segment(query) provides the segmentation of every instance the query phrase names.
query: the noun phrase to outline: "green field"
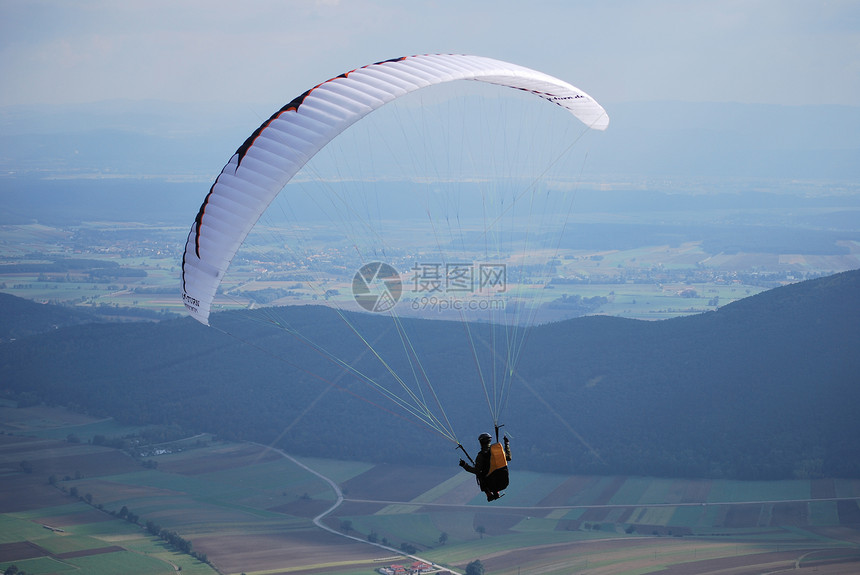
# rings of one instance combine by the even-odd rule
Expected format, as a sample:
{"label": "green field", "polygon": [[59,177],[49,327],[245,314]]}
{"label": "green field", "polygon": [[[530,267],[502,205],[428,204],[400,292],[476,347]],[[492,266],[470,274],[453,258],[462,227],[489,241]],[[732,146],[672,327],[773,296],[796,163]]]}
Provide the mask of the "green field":
{"label": "green field", "polygon": [[[558,263],[552,284],[541,290],[530,284],[509,284],[505,294],[496,296],[511,305],[541,306],[534,321],[547,322],[592,313],[642,319],[661,319],[709,311],[780,284],[858,267],[860,245],[847,241],[848,253],[830,256],[775,255],[763,253],[705,254],[699,241],[670,246],[659,245],[620,250],[560,250],[552,254],[534,253],[535,265],[552,259]],[[136,308],[153,312],[183,312],[179,294],[179,265],[188,229],[129,223],[92,222],[71,228],[54,228],[38,224],[0,226],[3,259],[0,263],[0,291],[36,301],[61,303],[87,308]],[[329,301],[347,309],[360,309],[352,299],[351,286],[356,267],[347,262],[322,272],[288,268],[278,261],[264,261],[265,255],[283,250],[272,236],[257,234],[242,248],[224,281],[214,309],[221,310],[263,305],[299,305]],[[425,295],[412,289],[413,279],[403,270],[404,291],[397,309],[399,314],[443,319],[449,315],[411,305]],[[424,248],[414,245],[414,232],[408,226],[391,230],[391,241],[414,251],[413,256],[403,256],[404,261],[421,262]],[[599,305],[581,307],[575,303],[576,298],[602,298]],[[55,262],[87,262],[81,267],[56,267]],[[462,254],[467,261],[481,262],[480,254]],[[295,279],[315,274],[319,283]],[[261,302],[251,302],[254,294],[268,294]],[[308,246],[325,253],[326,244]],[[452,294],[434,293],[441,299]],[[508,264],[513,271],[517,264],[513,261]]]}
{"label": "green field", "polygon": [[[640,477],[565,476],[513,470],[512,483],[502,501],[487,505],[470,476],[457,469],[421,468],[304,458],[299,463],[339,484],[345,500],[321,520],[335,533],[324,531],[312,522],[335,505],[336,493],[329,484],[282,453],[254,444],[213,442],[208,435],[162,445],[162,454],[138,459],[109,447],[63,441],[71,429],[111,429],[106,421],[88,423],[72,412],[46,407],[17,409],[6,404],[0,408],[0,525],[0,570],[13,564],[29,573],[176,573],[298,573],[370,574],[379,564],[412,562],[403,550],[458,572],[478,558],[492,574],[597,572],[639,574],[690,563],[695,572],[715,573],[727,564],[751,566],[803,560],[820,571],[859,560],[860,480],[806,480],[766,482],[684,480]],[[144,529],[147,521],[182,535],[209,564],[171,547]],[[121,516],[123,508],[137,516],[136,524]],[[29,461],[30,472],[24,472],[21,461]]]}

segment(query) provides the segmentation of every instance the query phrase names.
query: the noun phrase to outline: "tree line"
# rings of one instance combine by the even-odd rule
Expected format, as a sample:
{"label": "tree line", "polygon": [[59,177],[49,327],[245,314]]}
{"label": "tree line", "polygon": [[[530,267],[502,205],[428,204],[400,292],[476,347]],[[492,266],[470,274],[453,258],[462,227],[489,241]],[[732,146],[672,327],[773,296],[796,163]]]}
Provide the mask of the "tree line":
{"label": "tree line", "polygon": [[[208,563],[208,558],[205,553],[194,551],[192,542],[182,537],[178,532],[165,529],[151,520],[147,520],[144,525],[141,525],[141,517],[124,505],[119,511],[105,511],[101,504],[94,503],[94,496],[90,493],[81,495],[76,485],[72,486],[68,492],[69,496],[84,502],[98,509],[118,518],[142,527],[151,535],[158,538],[177,551],[188,555],[204,563]],[[48,481],[53,485],[57,486],[55,477]],[[59,487],[64,491],[65,487]]]}

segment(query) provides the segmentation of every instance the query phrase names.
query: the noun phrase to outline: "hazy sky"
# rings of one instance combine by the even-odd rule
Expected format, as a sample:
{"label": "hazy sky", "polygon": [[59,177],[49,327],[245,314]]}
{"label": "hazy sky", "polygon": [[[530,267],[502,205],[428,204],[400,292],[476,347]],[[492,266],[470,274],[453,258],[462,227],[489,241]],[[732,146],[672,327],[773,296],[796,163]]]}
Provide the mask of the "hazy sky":
{"label": "hazy sky", "polygon": [[0,0],[0,105],[91,102],[109,99],[153,99],[188,102],[251,102],[277,106],[315,84],[354,67],[397,56],[431,52],[473,53],[507,60],[546,71],[579,86],[604,103],[661,100],[764,103],[860,105],[860,3],[856,0],[558,0],[554,1],[376,0],[122,0]]}

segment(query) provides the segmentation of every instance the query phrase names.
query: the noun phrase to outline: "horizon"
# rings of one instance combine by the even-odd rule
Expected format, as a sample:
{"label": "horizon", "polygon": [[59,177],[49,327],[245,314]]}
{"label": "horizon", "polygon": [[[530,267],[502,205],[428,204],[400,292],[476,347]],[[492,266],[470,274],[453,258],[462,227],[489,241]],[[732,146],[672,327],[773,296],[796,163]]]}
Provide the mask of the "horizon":
{"label": "horizon", "polygon": [[123,98],[203,102],[227,101],[250,104],[249,112],[263,114],[324,80],[368,63],[419,53],[464,53],[496,58],[539,69],[575,84],[605,104],[674,99],[679,101],[860,105],[860,5],[846,0],[814,3],[770,0],[752,3],[737,0],[727,3],[629,0],[621,2],[533,3],[527,9],[509,0],[486,5],[445,3],[406,6],[391,0],[288,2],[256,0],[237,7],[230,2],[113,2],[102,0],[33,2],[10,0],[0,5],[0,72],[6,81],[0,87],[0,105],[90,102]]}

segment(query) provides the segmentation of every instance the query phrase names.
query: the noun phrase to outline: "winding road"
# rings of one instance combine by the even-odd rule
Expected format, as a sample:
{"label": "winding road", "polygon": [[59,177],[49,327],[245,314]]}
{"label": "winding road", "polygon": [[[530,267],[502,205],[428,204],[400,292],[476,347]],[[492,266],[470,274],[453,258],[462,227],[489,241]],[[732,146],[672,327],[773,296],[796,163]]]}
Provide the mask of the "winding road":
{"label": "winding road", "polygon": [[432,566],[433,572],[437,571],[446,570],[456,575],[461,575],[456,571],[449,567],[443,567],[419,556],[407,554],[400,550],[379,543],[373,542],[341,532],[328,526],[323,523],[323,519],[341,505],[345,499],[342,491],[337,483],[330,478],[325,476],[278,448],[266,447],[275,451],[299,467],[305,470],[319,478],[325,482],[332,488],[336,495],[336,502],[329,508],[313,518],[313,523],[319,528],[335,535],[342,537],[364,544],[371,545],[387,552],[393,553],[400,556],[406,556],[416,561],[426,563]]}

